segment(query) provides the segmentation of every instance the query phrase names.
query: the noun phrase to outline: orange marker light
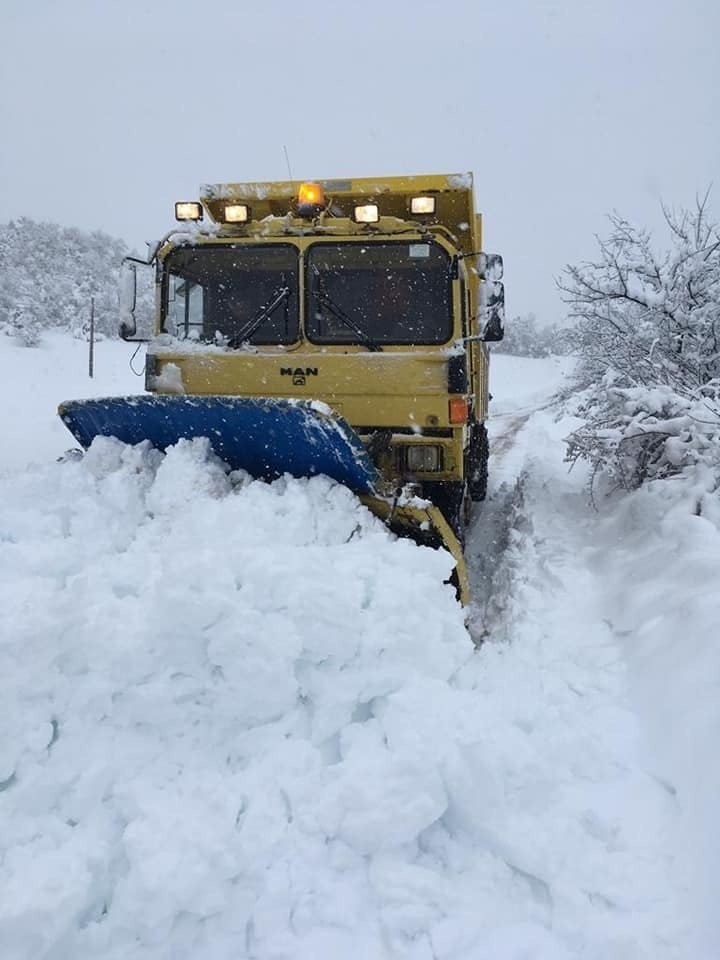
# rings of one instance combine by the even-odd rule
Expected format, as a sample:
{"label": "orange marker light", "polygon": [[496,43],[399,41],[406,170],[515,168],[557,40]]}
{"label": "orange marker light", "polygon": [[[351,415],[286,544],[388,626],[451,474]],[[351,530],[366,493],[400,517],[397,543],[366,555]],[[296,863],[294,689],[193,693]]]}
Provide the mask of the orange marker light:
{"label": "orange marker light", "polygon": [[468,414],[468,401],[464,398],[453,398],[449,400],[449,422],[452,424],[461,424],[467,422]]}

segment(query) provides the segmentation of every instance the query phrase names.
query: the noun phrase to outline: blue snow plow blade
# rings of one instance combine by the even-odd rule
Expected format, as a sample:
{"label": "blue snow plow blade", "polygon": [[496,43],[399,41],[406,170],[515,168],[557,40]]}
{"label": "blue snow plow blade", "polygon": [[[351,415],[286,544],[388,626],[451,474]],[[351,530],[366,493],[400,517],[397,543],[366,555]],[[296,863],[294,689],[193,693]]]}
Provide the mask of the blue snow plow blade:
{"label": "blue snow plow blade", "polygon": [[342,418],[330,410],[310,401],[219,396],[140,395],[134,396],[68,401],[59,405],[58,414],[83,448],[88,448],[97,436],[113,437],[132,445],[146,440],[162,451],[183,439],[207,436],[214,452],[233,469],[242,469],[259,479],[272,480],[286,473],[301,478],[323,473],[359,494],[375,494],[380,477],[359,438]]}

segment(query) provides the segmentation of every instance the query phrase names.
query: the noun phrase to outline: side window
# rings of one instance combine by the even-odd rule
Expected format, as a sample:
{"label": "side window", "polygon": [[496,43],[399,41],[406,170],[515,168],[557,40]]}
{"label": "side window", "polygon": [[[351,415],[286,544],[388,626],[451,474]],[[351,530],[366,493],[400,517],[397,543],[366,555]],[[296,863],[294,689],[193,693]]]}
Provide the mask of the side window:
{"label": "side window", "polygon": [[171,274],[169,279],[167,322],[166,320],[165,331],[181,339],[199,339],[203,331],[204,296],[202,286],[187,278]]}

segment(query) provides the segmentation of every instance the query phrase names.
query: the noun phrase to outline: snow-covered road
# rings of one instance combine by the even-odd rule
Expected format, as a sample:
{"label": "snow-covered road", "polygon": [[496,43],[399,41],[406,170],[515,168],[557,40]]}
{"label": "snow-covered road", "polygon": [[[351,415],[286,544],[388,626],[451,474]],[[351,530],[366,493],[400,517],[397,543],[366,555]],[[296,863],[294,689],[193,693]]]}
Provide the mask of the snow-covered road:
{"label": "snow-covered road", "polygon": [[[0,467],[0,937],[3,960],[246,958],[254,960],[664,960],[712,960],[720,955],[711,898],[720,876],[715,815],[720,677],[713,641],[720,621],[716,583],[720,545],[717,526],[665,490],[636,496],[596,514],[588,506],[581,471],[567,473],[562,441],[573,421],[548,403],[568,363],[493,358],[494,410],[490,497],[477,511],[467,550],[476,593],[469,631],[484,644],[475,649],[448,587],[446,557],[393,539],[346,491],[324,480],[232,483],[201,442],[179,446],[165,458],[104,440],[82,460],[54,461],[71,442],[54,416],[56,403],[73,396],[138,391],[124,344],[100,344],[97,381],[82,380],[82,345],[53,336],[37,351],[0,344],[6,458]],[[677,654],[679,634],[694,660]]]}

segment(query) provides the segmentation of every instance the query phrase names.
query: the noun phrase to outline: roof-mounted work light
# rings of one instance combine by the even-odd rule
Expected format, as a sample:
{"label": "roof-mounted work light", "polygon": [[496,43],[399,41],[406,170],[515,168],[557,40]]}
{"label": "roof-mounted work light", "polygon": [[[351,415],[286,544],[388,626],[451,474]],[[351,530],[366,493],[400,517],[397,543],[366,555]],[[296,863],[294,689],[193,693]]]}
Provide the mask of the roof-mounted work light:
{"label": "roof-mounted work light", "polygon": [[436,210],[436,198],[433,196],[417,196],[411,198],[410,207],[412,215],[433,215]]}
{"label": "roof-mounted work light", "polygon": [[250,207],[246,204],[226,204],[223,210],[223,219],[225,223],[245,223],[249,221],[250,217]]}
{"label": "roof-mounted work light", "polygon": [[318,183],[312,182],[307,182],[300,185],[297,197],[297,210],[299,215],[304,218],[312,218],[316,216],[325,209],[327,204],[322,186]]}
{"label": "roof-mounted work light", "polygon": [[199,221],[203,219],[203,210],[202,205],[198,202],[175,202],[175,218],[179,221]]}
{"label": "roof-mounted work light", "polygon": [[366,204],[364,205],[358,205],[354,207],[354,220],[359,223],[376,223],[379,219],[379,212],[377,204]]}

